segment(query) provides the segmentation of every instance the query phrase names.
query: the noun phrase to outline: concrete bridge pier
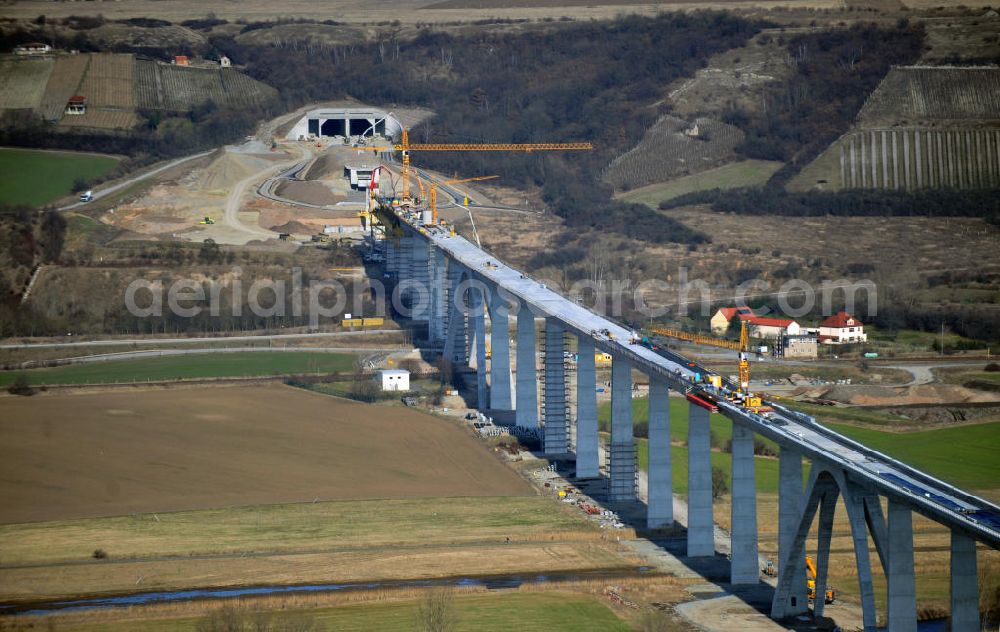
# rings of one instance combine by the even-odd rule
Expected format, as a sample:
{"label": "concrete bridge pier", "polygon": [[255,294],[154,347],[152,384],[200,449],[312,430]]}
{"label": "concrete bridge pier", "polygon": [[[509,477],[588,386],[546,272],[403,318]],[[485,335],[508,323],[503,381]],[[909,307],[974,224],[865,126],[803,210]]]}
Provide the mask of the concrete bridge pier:
{"label": "concrete bridge pier", "polygon": [[829,564],[834,512],[838,495],[843,496],[851,529],[862,609],[863,627],[865,632],[876,632],[876,614],[870,557],[868,547],[869,526],[885,568],[885,557],[883,553],[885,523],[880,523],[881,513],[874,511],[873,506],[878,505],[878,497],[850,482],[843,471],[825,467],[814,462],[805,502],[798,520],[792,545],[782,555],[779,564],[779,577],[772,604],[771,617],[779,620],[796,613],[799,603],[792,603],[792,597],[805,566],[805,544],[814,517],[819,509],[818,548],[816,558],[816,597],[813,610],[815,617],[823,615],[827,575]]}
{"label": "concrete bridge pier", "polygon": [[399,271],[398,260],[399,251],[397,239],[390,237],[385,240],[385,252],[386,258],[385,267],[387,273],[394,274]]}
{"label": "concrete bridge pier", "polygon": [[914,567],[912,516],[909,508],[890,498],[888,502],[888,516],[887,603],[889,628],[895,632],[917,632],[917,609]]}
{"label": "concrete bridge pier", "polygon": [[471,345],[475,350],[474,356],[470,350],[470,355],[475,362],[477,382],[477,408],[486,409],[489,404],[487,392],[486,350],[485,325],[485,298],[482,284],[475,284],[468,289],[469,294],[470,308],[469,321],[471,333]]}
{"label": "concrete bridge pier", "polygon": [[975,540],[953,530],[951,534],[951,597],[951,629],[955,632],[977,632],[981,629],[979,614],[979,593],[977,569],[976,544]]}
{"label": "concrete bridge pier", "polygon": [[516,408],[515,417],[517,425],[526,427],[539,426],[537,389],[536,349],[536,338],[534,320],[534,316],[527,304],[522,304],[518,312],[516,327],[517,331],[516,352],[517,363],[516,370]]}
{"label": "concrete bridge pier", "polygon": [[443,250],[430,245],[429,252],[429,278],[428,287],[430,295],[430,301],[428,327],[428,336],[431,343],[442,343],[445,338],[445,325],[447,309],[447,293],[445,287],[446,265]]}
{"label": "concrete bridge pier", "polygon": [[759,565],[757,531],[755,469],[753,451],[754,447],[754,434],[752,430],[734,423],[732,430],[732,492],[731,515],[731,585],[756,585],[759,581]]}
{"label": "concrete bridge pier", "polygon": [[712,508],[712,491],[710,449],[709,411],[693,404],[689,404],[688,454],[689,458],[688,475],[688,508],[687,553],[689,557],[714,556],[714,528]]}
{"label": "concrete bridge pier", "polygon": [[636,468],[633,432],[631,363],[625,358],[618,356],[612,356],[611,442],[608,448],[609,456],[609,497],[611,501],[630,501],[636,499]]}
{"label": "concrete bridge pier", "polygon": [[411,274],[407,279],[411,288],[410,292],[411,304],[411,320],[430,324],[430,243],[424,239],[412,238],[410,251],[411,265]]}
{"label": "concrete bridge pier", "polygon": [[493,288],[491,292],[491,299],[489,303],[489,313],[491,322],[490,399],[489,403],[490,409],[508,411],[513,409],[511,386],[511,376],[509,329],[509,307],[506,302],[501,296],[498,288]]}
{"label": "concrete bridge pier", "polygon": [[448,281],[447,326],[443,356],[458,366],[465,366],[469,362],[468,349],[468,325],[467,321],[468,311],[466,301],[467,297],[463,295],[461,282],[465,273],[460,264],[450,260],[447,273]]}
{"label": "concrete bridge pier", "polygon": [[[803,510],[803,480],[802,455],[799,451],[782,446],[779,455],[779,529],[778,560],[784,560],[792,548],[799,520]],[[797,575],[792,582],[788,601],[784,608],[787,616],[805,614],[808,610],[805,569],[803,565],[796,567]],[[779,564],[778,572],[785,572]]]}
{"label": "concrete bridge pier", "polygon": [[598,424],[597,419],[595,349],[593,338],[585,335],[578,335],[577,351],[578,355],[577,370],[576,478],[591,479],[599,477]]}
{"label": "concrete bridge pier", "polygon": [[545,326],[544,373],[543,393],[544,411],[544,451],[547,456],[556,456],[568,454],[568,426],[567,395],[565,365],[565,332],[560,323],[552,318],[547,318]]}
{"label": "concrete bridge pier", "polygon": [[669,387],[665,381],[650,375],[649,406],[648,447],[647,528],[654,528],[673,525],[672,487],[672,474],[670,429]]}

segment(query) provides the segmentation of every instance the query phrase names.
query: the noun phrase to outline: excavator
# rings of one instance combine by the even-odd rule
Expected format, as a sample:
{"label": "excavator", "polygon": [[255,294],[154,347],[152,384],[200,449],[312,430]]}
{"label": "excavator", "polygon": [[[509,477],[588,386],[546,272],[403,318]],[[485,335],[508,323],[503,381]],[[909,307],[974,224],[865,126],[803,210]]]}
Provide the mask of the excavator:
{"label": "excavator", "polygon": [[[807,595],[809,600],[815,601],[816,597],[816,566],[812,556],[806,556],[807,582]],[[836,600],[836,593],[835,589],[828,587],[825,592],[825,604],[833,604]]]}

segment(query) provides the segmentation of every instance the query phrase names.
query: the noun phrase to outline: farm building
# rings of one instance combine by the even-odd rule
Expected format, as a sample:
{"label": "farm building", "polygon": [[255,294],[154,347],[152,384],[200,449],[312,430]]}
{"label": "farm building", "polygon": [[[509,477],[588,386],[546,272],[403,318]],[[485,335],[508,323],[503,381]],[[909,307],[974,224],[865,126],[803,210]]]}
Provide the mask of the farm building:
{"label": "farm building", "polygon": [[410,371],[403,369],[384,369],[377,372],[376,380],[379,384],[382,391],[406,391],[410,390],[409,380],[410,376]]}
{"label": "farm building", "polygon": [[844,310],[834,315],[829,317],[822,322],[819,331],[819,341],[824,344],[849,344],[867,341],[867,336],[863,330],[863,324]]}
{"label": "farm building", "polygon": [[36,55],[50,53],[53,49],[48,44],[40,43],[28,43],[14,48],[14,53],[18,55]]}
{"label": "farm building", "polygon": [[189,58],[184,55],[179,55],[174,57],[173,63],[178,66],[189,66]]}
{"label": "farm building", "polygon": [[744,320],[748,322],[751,337],[776,340],[785,335],[798,335],[800,332],[800,326],[793,319],[752,316]]}
{"label": "farm building", "polygon": [[729,307],[721,308],[714,314],[710,320],[710,324],[712,332],[717,335],[721,335],[725,334],[733,318],[739,315],[741,320],[754,315],[750,307],[743,306],[737,307]]}
{"label": "farm building", "polygon": [[220,58],[220,66],[224,68],[228,68],[231,67],[231,61],[227,56],[223,55]]}
{"label": "farm building", "polygon": [[782,343],[781,348],[783,357],[788,358],[816,358],[818,355],[818,338],[816,335],[804,334],[799,335],[784,335],[781,340]]}
{"label": "farm building", "polygon": [[65,114],[70,115],[82,115],[86,113],[86,97],[79,95],[74,95],[69,98],[65,111]]}
{"label": "farm building", "polygon": [[752,309],[746,306],[732,307],[720,308],[710,320],[710,324],[713,334],[724,335],[734,318],[738,318],[741,322],[745,321],[749,328],[749,333],[751,337],[776,340],[785,335],[800,335],[800,325],[791,319],[758,316],[753,313]]}

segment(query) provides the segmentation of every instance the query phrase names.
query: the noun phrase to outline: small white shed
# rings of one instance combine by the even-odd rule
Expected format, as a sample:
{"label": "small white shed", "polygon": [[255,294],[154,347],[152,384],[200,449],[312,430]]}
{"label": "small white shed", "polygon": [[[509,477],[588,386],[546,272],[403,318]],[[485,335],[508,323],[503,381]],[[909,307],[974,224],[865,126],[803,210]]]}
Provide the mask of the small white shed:
{"label": "small white shed", "polygon": [[381,391],[408,391],[410,388],[409,382],[410,372],[404,369],[385,369],[379,371],[376,378],[380,384]]}

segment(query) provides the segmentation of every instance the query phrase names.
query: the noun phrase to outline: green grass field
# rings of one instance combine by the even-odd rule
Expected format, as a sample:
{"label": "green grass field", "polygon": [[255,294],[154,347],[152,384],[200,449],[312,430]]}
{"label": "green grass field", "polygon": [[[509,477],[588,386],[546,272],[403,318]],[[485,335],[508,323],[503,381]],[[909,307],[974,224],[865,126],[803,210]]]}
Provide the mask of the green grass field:
{"label": "green grass field", "polygon": [[201,354],[118,360],[21,371],[7,371],[0,373],[0,387],[11,383],[20,375],[26,376],[32,385],[75,384],[154,381],[193,378],[288,375],[293,374],[343,372],[353,370],[355,355],[344,353],[305,352],[239,352],[237,353]]}
{"label": "green grass field", "polygon": [[[687,440],[688,428],[688,408],[689,404],[686,399],[672,396],[669,400],[670,406],[670,430],[671,440],[678,442]],[[732,439],[732,423],[722,415],[717,413],[712,413],[709,418],[710,430],[722,443]],[[648,404],[648,398],[633,398],[633,423],[642,422],[648,422],[649,417]],[[599,424],[602,430],[609,430],[611,416],[610,403],[604,403],[599,406],[598,416]],[[771,447],[776,447],[771,441],[765,440]]]}
{"label": "green grass field", "polygon": [[[757,490],[764,493],[778,493],[778,481],[779,461],[775,458],[755,457],[755,473]],[[682,495],[687,494],[688,456],[687,447],[671,446],[671,451],[673,482],[673,492]],[[731,487],[732,456],[728,453],[713,451],[711,455],[711,463],[713,467],[719,467],[725,472],[727,483]],[[644,471],[648,469],[648,440],[639,438],[636,441],[636,449],[639,466]],[[807,479],[809,468],[807,462],[803,468],[805,481]]]}
{"label": "green grass field", "polygon": [[[829,427],[868,446],[965,489],[987,490],[1000,488],[1000,470],[997,466],[996,446],[1000,444],[1000,422],[914,432],[894,432],[840,423],[827,423],[830,418],[877,425],[893,425],[895,418],[886,414],[860,409],[813,406],[796,403],[794,407],[816,416]],[[778,460],[771,458],[756,458],[757,488],[763,492],[777,492]],[[687,402],[680,398],[671,398],[671,441],[685,441],[688,427]],[[685,494],[687,474],[687,451],[685,447],[672,446],[674,490]],[[732,423],[721,415],[712,413],[709,421],[711,430],[724,442],[732,437]],[[633,399],[633,421],[648,421],[648,400],[644,398]],[[723,468],[729,476],[731,469],[731,455],[713,451],[712,464]],[[645,439],[636,439],[640,467],[645,469],[648,462],[647,443]],[[610,404],[603,404],[599,411],[599,421],[606,425],[610,419]]]}
{"label": "green grass field", "polygon": [[12,565],[87,562],[91,551],[101,547],[117,560],[208,555],[237,555],[256,552],[320,551],[353,548],[447,545],[483,541],[502,542],[506,536],[519,540],[547,539],[594,530],[592,524],[567,511],[560,511],[549,498],[517,497],[358,500],[253,506],[206,510],[0,525],[0,550],[4,551],[4,564]]}
{"label": "green grass field", "polygon": [[1000,444],[1000,423],[989,423],[931,430],[918,432],[894,433],[848,425],[829,423],[829,427],[855,440],[965,489],[1000,489],[1000,470],[997,459],[997,448]]}
{"label": "green grass field", "polygon": [[[624,632],[631,629],[595,597],[580,594],[549,592],[501,592],[489,594],[459,594],[453,599],[454,629],[466,632],[497,632],[516,629],[522,632],[578,631],[583,632]],[[291,621],[312,620],[318,625],[317,629],[345,632],[366,632],[373,629],[382,632],[409,632],[419,629],[418,601],[413,599],[397,601],[362,603],[300,611],[277,611],[274,621],[280,625],[285,618]],[[199,618],[142,621],[142,629],[154,632],[193,632],[198,630]],[[59,625],[58,629],[79,632],[135,630],[135,621],[115,623],[109,621],[98,624]]]}
{"label": "green grass field", "polygon": [[757,160],[748,160],[726,165],[695,174],[678,178],[667,182],[650,185],[632,190],[617,196],[624,201],[645,204],[656,209],[659,203],[691,192],[718,188],[723,189],[763,184],[784,164],[780,162]]}
{"label": "green grass field", "polygon": [[70,193],[76,179],[90,180],[110,172],[120,162],[116,158],[100,156],[0,148],[0,204],[41,206]]}

